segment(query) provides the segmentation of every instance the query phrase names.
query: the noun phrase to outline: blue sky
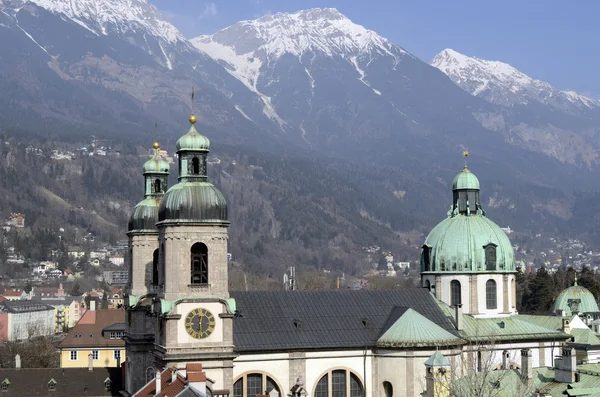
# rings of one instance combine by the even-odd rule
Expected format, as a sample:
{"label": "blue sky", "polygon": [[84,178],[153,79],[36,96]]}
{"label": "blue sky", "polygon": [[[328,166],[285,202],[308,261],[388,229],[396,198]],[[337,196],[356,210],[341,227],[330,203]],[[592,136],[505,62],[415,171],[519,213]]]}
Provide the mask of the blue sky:
{"label": "blue sky", "polygon": [[484,0],[410,0],[361,0],[212,0],[149,0],[188,37],[212,33],[243,19],[253,19],[269,13],[289,12],[316,7],[335,7],[353,21],[377,32],[427,62],[444,48],[452,48],[467,55],[509,63],[532,77],[547,81],[559,88],[572,90],[600,99],[600,81],[597,70],[600,64],[600,25],[596,22],[600,11],[600,2],[592,0],[574,2],[553,0],[506,0],[493,2]]}

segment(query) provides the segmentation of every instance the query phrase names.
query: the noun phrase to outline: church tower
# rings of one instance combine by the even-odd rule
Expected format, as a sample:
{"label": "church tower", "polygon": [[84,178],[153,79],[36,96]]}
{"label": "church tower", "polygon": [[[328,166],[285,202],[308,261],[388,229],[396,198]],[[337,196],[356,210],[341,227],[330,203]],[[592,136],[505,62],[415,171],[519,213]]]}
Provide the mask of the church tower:
{"label": "church tower", "polygon": [[159,143],[154,143],[154,156],[144,164],[143,169],[145,184],[145,191],[144,200],[136,205],[129,220],[128,231],[130,253],[129,262],[129,282],[127,288],[126,308],[127,312],[127,329],[125,337],[127,356],[127,391],[137,390],[146,383],[148,376],[154,377],[154,360],[151,354],[154,338],[148,331],[153,329],[154,322],[149,314],[153,301],[152,297],[158,287],[158,261],[159,255],[158,232],[156,226],[160,201],[167,188],[169,169],[169,165],[159,154]]}
{"label": "church tower", "polygon": [[465,154],[465,168],[454,178],[452,187],[453,203],[446,219],[441,222],[429,233],[422,248],[421,261],[421,286],[430,289],[439,299],[451,306],[461,304],[465,314],[470,314],[476,317],[498,317],[516,314],[516,293],[515,276],[516,272],[512,245],[504,231],[487,217],[480,201],[480,184],[478,179],[469,169],[466,164],[467,151]]}
{"label": "church tower", "polygon": [[155,354],[157,367],[175,366],[183,371],[188,363],[201,362],[206,369],[207,377],[214,380],[213,388],[233,390],[233,347],[232,324],[235,303],[228,295],[228,232],[227,205],[222,193],[207,179],[207,158],[210,143],[208,138],[198,133],[195,127],[196,117],[191,115],[189,131],[176,142],[179,170],[178,182],[167,191],[160,204],[157,225],[159,232],[159,267],[158,276],[159,290],[154,311],[157,316]]}

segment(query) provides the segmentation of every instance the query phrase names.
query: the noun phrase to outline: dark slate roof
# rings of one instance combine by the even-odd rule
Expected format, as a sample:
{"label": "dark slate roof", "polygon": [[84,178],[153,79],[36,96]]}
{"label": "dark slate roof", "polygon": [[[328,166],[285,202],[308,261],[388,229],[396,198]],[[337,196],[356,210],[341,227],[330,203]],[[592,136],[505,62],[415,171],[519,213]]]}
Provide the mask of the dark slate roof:
{"label": "dark slate roof", "polygon": [[[119,392],[122,388],[122,372],[120,368],[94,368],[92,372],[85,368],[63,368],[41,369],[0,369],[0,383],[8,379],[9,385],[6,391],[1,392],[2,396],[36,397],[40,396],[69,397],[86,396],[90,397],[111,396],[122,396]],[[104,382],[108,377],[111,381],[111,391],[106,391]],[[52,378],[56,383],[54,391],[49,391],[48,384]]]}
{"label": "dark slate roof", "polygon": [[33,300],[23,300],[11,301],[7,300],[0,303],[0,312],[22,313],[25,312],[50,311],[55,309],[54,308],[42,302]]}
{"label": "dark slate roof", "polygon": [[434,297],[428,290],[420,288],[380,291],[359,290],[311,291],[272,291],[230,292],[231,297],[235,298],[238,314],[234,320],[234,342],[237,352],[290,350],[295,349],[305,350],[330,348],[334,349],[355,348],[374,346],[382,333],[398,316],[397,307],[412,308],[442,328],[456,335],[456,331],[452,319],[441,310]]}

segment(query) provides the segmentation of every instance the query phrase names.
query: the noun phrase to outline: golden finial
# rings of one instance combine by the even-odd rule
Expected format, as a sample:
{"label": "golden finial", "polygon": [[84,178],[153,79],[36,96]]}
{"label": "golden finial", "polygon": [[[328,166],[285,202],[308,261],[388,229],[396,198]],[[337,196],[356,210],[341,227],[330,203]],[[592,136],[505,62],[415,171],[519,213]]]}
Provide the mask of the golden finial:
{"label": "golden finial", "polygon": [[462,155],[464,158],[465,165],[464,166],[464,171],[468,172],[469,170],[467,164],[467,159],[469,155],[469,151],[465,149],[464,151],[463,149]]}
{"label": "golden finial", "polygon": [[153,148],[156,150],[158,150],[160,148],[160,144],[158,142],[154,142],[153,144]]}
{"label": "golden finial", "polygon": [[195,124],[197,120],[197,119],[195,115],[191,115],[189,118],[189,122],[192,124]]}

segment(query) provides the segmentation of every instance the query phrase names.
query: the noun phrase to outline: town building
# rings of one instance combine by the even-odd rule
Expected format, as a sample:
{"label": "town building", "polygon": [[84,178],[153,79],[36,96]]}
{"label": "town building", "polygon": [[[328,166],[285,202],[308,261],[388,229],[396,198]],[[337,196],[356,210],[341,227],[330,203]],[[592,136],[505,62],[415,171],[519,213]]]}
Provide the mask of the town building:
{"label": "town building", "polygon": [[18,354],[15,358],[15,368],[0,368],[0,395],[8,397],[46,396],[61,397],[95,397],[122,396],[122,372],[120,368],[100,368],[96,367],[82,368],[21,368],[21,359]]}
{"label": "town building", "polygon": [[7,219],[5,223],[8,227],[9,226],[20,228],[24,228],[25,226],[25,215],[21,213],[11,213]]}
{"label": "town building", "polygon": [[104,271],[103,273],[103,277],[106,283],[111,284],[123,284],[123,285],[127,284],[129,277],[129,272],[125,270],[121,271]]}
{"label": "town building", "polygon": [[2,294],[5,299],[11,301],[21,300],[25,300],[30,299],[30,298],[29,294],[24,291],[25,290],[14,288],[10,288],[12,289],[6,289],[3,294]]}
{"label": "town building", "polygon": [[125,344],[122,339],[125,329],[125,312],[121,310],[96,310],[94,301],[89,309],[85,312],[77,324],[69,332],[66,338],[59,343],[61,368],[87,368],[91,357],[93,367],[115,367],[119,368],[126,358]]}
{"label": "town building", "polygon": [[54,332],[57,333],[65,332],[75,326],[81,317],[83,310],[80,297],[64,297],[52,298],[40,298],[41,302],[54,308]]}
{"label": "town building", "polygon": [[551,366],[558,348],[572,338],[568,332],[536,324],[516,314],[514,250],[506,234],[487,217],[479,198],[479,181],[466,165],[453,181],[451,209],[446,218],[426,237],[421,256],[421,288],[384,291],[349,290],[341,291],[298,291],[228,292],[228,215],[226,202],[221,192],[207,179],[207,157],[210,141],[195,129],[196,118],[192,115],[190,129],[176,143],[179,171],[178,183],[166,190],[170,165],[160,157],[158,143],[153,157],[144,164],[145,197],[134,209],[129,221],[130,259],[125,340],[127,355],[125,366],[127,392],[135,394],[168,368],[173,368],[184,377],[190,364],[203,364],[207,379],[207,394],[226,394],[241,397],[269,394],[273,396],[289,395],[299,390],[319,397],[340,396],[376,396],[390,389],[398,396],[420,396],[424,391],[428,359],[438,352],[457,368],[473,362],[477,369],[490,360],[498,369],[505,361],[517,367],[522,349],[530,351],[532,367]]}
{"label": "town building", "polygon": [[6,341],[25,340],[33,337],[53,335],[55,330],[54,321],[54,308],[42,302],[29,300],[18,300],[14,301],[6,300],[0,303],[0,341]]}

